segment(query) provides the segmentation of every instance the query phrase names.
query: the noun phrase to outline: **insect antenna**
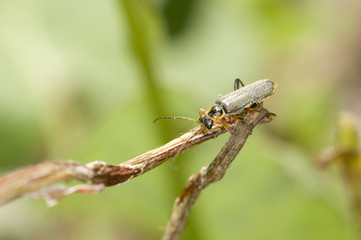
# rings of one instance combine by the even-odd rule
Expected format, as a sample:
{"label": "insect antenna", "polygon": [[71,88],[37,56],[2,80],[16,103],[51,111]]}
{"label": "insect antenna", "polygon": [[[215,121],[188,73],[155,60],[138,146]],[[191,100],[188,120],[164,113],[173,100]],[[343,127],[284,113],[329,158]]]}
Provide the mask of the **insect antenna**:
{"label": "insect antenna", "polygon": [[198,130],[187,139],[184,143],[179,149],[176,153],[174,157],[173,156],[172,165],[173,165],[177,157],[181,152],[184,148],[193,138],[194,137],[201,132],[204,131],[204,125],[199,121],[191,118],[178,116],[163,116],[165,117],[160,117],[156,118],[153,122],[154,123],[159,120],[162,119],[181,119],[195,122],[201,125],[200,129]]}
{"label": "insect antenna", "polygon": [[164,117],[159,117],[154,120],[153,123],[154,123],[159,120],[162,119],[180,119],[187,120],[195,122],[199,124],[202,124],[199,121],[191,118],[178,116],[162,116]]}

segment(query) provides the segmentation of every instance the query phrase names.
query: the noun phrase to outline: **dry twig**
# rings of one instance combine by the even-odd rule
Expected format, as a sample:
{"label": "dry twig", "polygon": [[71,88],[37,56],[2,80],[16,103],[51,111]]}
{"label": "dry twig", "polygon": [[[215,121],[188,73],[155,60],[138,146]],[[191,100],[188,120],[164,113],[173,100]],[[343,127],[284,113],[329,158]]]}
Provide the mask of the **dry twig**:
{"label": "dry twig", "polygon": [[190,177],[186,186],[180,195],[175,201],[172,214],[168,223],[166,231],[163,237],[163,240],[174,240],[179,238],[185,227],[189,213],[199,196],[202,190],[212,183],[220,180],[225,175],[226,171],[243,146],[246,140],[256,125],[262,122],[268,122],[274,119],[275,115],[262,108],[260,108],[248,113],[243,121],[237,121],[233,129],[233,132],[227,142],[212,162],[208,166],[204,167],[197,173]]}
{"label": "dry twig", "polygon": [[[69,161],[46,162],[21,168],[0,177],[0,205],[4,204],[15,199],[25,195],[33,197],[42,197],[47,201],[48,205],[53,205],[63,198],[73,193],[88,193],[93,194],[98,193],[104,189],[104,187],[119,184],[127,181],[132,178],[139,176],[156,167],[163,163],[177,154],[179,150],[183,152],[201,143],[218,136],[227,131],[219,125],[215,125],[215,127],[206,133],[199,133],[189,140],[199,129],[199,127],[191,130],[181,136],[158,148],[149,151],[130,160],[117,165],[110,165],[100,161],[96,161],[85,164]],[[60,181],[69,181],[74,179],[89,183],[94,185],[78,185],[71,187],[60,185],[53,185]]]}
{"label": "dry twig", "polygon": [[[110,165],[100,161],[96,161],[85,164],[77,163],[72,161],[50,162],[46,162],[22,168],[0,177],[0,205],[4,204],[15,199],[25,195],[29,195],[33,197],[41,197],[45,199],[49,205],[53,205],[63,198],[73,193],[87,193],[93,194],[101,192],[106,187],[122,183],[143,174],[156,167],[173,157],[181,151],[185,151],[201,143],[218,136],[226,131],[222,125],[216,123],[212,129],[206,132],[199,131],[199,127],[191,130],[181,136],[158,148],[149,151],[130,160],[117,165]],[[187,185],[175,202],[172,215],[170,219],[163,240],[178,239],[184,228],[188,218],[189,213],[196,201],[201,191],[211,183],[218,181],[223,177],[227,169],[243,146],[246,140],[256,125],[263,122],[268,122],[274,119],[275,115],[269,112],[260,105],[256,109],[243,112],[240,122],[229,118],[228,123],[232,130],[231,136],[213,161],[190,178]],[[89,183],[93,185],[76,185],[71,187],[54,185],[56,182],[73,180],[74,179]]]}

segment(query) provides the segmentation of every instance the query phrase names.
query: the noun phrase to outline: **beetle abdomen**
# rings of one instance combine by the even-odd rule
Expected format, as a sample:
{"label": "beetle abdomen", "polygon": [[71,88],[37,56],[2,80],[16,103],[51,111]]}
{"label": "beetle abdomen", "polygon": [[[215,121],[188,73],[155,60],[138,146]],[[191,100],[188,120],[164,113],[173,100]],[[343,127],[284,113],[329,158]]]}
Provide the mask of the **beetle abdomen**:
{"label": "beetle abdomen", "polygon": [[250,84],[226,95],[219,98],[215,103],[221,106],[224,110],[227,115],[235,115],[241,113],[243,109],[248,107],[255,103],[262,101],[267,97],[271,95],[276,89],[277,85],[271,81],[266,79],[267,80],[260,80]]}

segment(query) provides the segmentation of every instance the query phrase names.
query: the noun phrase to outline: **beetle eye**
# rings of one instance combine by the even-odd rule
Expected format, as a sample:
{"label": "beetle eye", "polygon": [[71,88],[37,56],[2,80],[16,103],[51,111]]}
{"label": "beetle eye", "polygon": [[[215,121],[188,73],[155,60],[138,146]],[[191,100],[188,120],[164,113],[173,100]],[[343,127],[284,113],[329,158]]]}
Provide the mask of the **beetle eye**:
{"label": "beetle eye", "polygon": [[213,125],[213,120],[212,120],[208,117],[206,115],[202,115],[204,116],[200,117],[199,121],[208,129],[211,129]]}
{"label": "beetle eye", "polygon": [[213,121],[211,119],[207,118],[206,120],[205,118],[204,125],[209,129],[211,129],[213,125]]}

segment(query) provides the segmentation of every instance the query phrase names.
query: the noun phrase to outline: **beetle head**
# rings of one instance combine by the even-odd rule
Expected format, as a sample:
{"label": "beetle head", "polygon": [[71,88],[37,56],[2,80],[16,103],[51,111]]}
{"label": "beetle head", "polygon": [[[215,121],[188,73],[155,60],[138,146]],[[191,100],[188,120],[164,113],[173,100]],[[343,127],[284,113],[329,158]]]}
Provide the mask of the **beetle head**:
{"label": "beetle head", "polygon": [[203,115],[203,116],[199,118],[199,122],[201,122],[207,129],[211,129],[213,125],[213,120],[206,115]]}

